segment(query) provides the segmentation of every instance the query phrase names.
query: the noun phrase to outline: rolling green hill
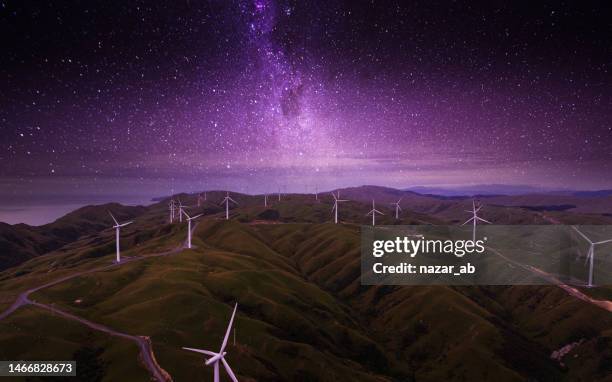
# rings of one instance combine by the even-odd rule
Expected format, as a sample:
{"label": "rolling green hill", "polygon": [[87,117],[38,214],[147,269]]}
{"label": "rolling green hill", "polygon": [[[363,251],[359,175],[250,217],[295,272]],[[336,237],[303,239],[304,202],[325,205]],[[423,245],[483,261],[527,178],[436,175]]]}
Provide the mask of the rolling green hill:
{"label": "rolling green hill", "polygon": [[[68,243],[0,273],[0,314],[8,308],[22,291],[77,274],[81,275],[33,292],[28,298],[126,334],[149,337],[158,363],[176,381],[211,380],[212,372],[198,355],[181,350],[182,346],[216,350],[220,345],[234,302],[239,303],[234,332],[230,339],[227,358],[241,381],[527,381],[611,381],[612,314],[553,287],[364,286],[360,284],[360,224],[367,224],[368,200],[342,203],[340,213],[343,224],[331,224],[331,196],[322,194],[318,202],[310,195],[286,195],[264,207],[262,197],[232,194],[239,204],[232,207],[229,221],[224,220],[224,210],[218,203],[225,193],[209,191],[207,204],[189,209],[193,213],[205,212],[194,232],[194,249],[180,248],[186,236],[186,224],[168,224],[167,199],[148,207],[112,207],[121,220],[136,218],[135,223],[122,230],[123,264],[114,267],[114,233],[104,215],[108,206],[92,207],[57,222],[54,231]],[[134,342],[97,331],[29,304],[0,320],[0,359],[80,359],[88,372],[105,380],[149,381]],[[381,203],[381,224],[452,224],[464,217],[469,200],[441,200],[427,212],[415,212],[421,205],[406,203],[401,221],[395,222],[389,209]],[[517,224],[537,222],[552,223],[539,212],[520,208],[488,206],[483,211],[485,218]],[[560,361],[550,359],[553,352],[576,342],[574,349]],[[590,216],[560,212],[557,217],[587,223]],[[179,196],[185,204],[195,205],[195,196],[183,194]]]}

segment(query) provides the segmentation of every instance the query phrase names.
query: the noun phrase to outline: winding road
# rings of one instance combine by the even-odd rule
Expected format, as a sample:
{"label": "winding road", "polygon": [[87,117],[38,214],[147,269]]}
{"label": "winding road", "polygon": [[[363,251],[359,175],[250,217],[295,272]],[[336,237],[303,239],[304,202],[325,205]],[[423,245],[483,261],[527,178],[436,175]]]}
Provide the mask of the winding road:
{"label": "winding road", "polygon": [[[117,337],[123,338],[134,342],[138,345],[140,352],[140,359],[154,380],[161,382],[172,382],[171,376],[157,363],[149,337],[131,335],[126,333],[120,332],[106,326],[90,321],[49,305],[30,300],[29,295],[43,289],[48,288],[72,279],[86,275],[107,270],[128,263],[156,257],[161,257],[175,254],[186,248],[186,240],[182,244],[172,250],[160,253],[127,258],[119,264],[115,263],[85,271],[83,271],[68,275],[39,286],[27,290],[21,293],[10,307],[0,314],[0,320],[2,320],[10,315],[19,308],[26,305],[30,305],[38,307],[54,313],[67,319],[78,322],[92,329]],[[192,233],[194,232],[198,224],[196,223],[192,228]]]}

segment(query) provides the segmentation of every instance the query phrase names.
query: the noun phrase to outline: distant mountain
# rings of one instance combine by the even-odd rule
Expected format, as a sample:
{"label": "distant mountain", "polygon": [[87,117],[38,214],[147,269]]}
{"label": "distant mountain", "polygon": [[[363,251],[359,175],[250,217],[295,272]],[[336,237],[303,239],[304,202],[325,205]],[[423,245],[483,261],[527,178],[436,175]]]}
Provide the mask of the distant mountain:
{"label": "distant mountain", "polygon": [[573,194],[574,196],[583,197],[605,197],[612,196],[612,190],[599,190],[597,191],[584,191],[574,192]]}
{"label": "distant mountain", "polygon": [[406,191],[416,192],[422,194],[426,194],[446,196],[473,196],[478,195],[482,196],[495,195],[516,195],[531,194],[535,193],[560,194],[571,192],[572,191],[554,189],[550,188],[536,187],[525,185],[514,185],[491,184],[487,185],[460,186],[454,187],[436,187],[418,186],[407,188]]}

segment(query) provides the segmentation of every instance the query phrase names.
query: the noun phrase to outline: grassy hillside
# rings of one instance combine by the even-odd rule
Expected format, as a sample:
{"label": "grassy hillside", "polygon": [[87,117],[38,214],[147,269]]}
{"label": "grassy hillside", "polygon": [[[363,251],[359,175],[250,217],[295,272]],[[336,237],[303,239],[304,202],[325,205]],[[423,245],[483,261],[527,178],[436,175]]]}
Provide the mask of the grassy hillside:
{"label": "grassy hillside", "polygon": [[[22,291],[77,272],[90,272],[33,293],[30,298],[131,335],[150,336],[158,363],[177,381],[210,380],[212,372],[198,355],[181,350],[182,346],[217,350],[235,301],[239,304],[234,333],[231,337],[227,358],[241,381],[404,381],[471,380],[492,381],[607,381],[610,375],[612,314],[578,299],[555,287],[532,287],[364,286],[360,284],[360,224],[368,223],[368,202],[351,201],[341,205],[340,215],[345,224],[331,224],[331,196],[322,194],[318,202],[309,195],[286,195],[264,207],[260,196],[232,195],[240,204],[231,208],[231,220],[224,221],[224,210],[214,198],[222,199],[224,192],[212,192],[203,206],[188,209],[193,213],[204,212],[192,237],[195,248],[178,250],[186,236],[186,224],[168,224],[167,199],[146,208],[117,212],[121,221],[136,216],[135,223],[122,230],[122,254],[126,263],[114,267],[114,231],[106,227],[89,226],[97,234],[80,234],[60,248],[0,273],[0,312],[7,308]],[[104,381],[122,380],[145,381],[150,378],[140,363],[134,344],[102,334],[29,305],[0,321],[0,359],[68,359],[79,353],[93,373],[102,373]],[[381,224],[451,224],[464,217],[469,200],[438,200],[428,213],[414,212],[419,207],[406,204],[400,221],[394,221],[390,207],[381,204]],[[517,224],[536,221],[551,223],[541,212],[509,207],[487,206],[483,211],[484,218]],[[105,208],[95,208],[61,221],[66,238],[72,227],[104,220]],[[549,358],[554,351],[576,342],[574,349],[560,362]],[[195,204],[194,195],[180,195],[185,204]],[[587,214],[572,218],[585,223]],[[589,293],[602,293],[599,288]]]}
{"label": "grassy hillside", "polygon": [[147,209],[143,207],[135,207],[125,206],[115,203],[102,205],[82,207],[60,218],[52,223],[41,226],[29,226],[25,224],[10,225],[0,222],[0,270],[14,266],[34,257],[44,254],[62,247],[84,236],[95,234],[110,227],[114,224],[108,213],[110,210],[121,221],[132,219],[144,213]]}

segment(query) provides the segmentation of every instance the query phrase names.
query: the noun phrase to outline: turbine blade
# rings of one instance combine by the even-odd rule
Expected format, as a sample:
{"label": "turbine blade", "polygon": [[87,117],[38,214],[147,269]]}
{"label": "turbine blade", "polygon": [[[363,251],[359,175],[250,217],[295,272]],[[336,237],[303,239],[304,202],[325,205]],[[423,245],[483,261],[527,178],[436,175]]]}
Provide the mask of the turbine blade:
{"label": "turbine blade", "polygon": [[590,243],[592,244],[593,242],[583,233],[574,226],[571,227],[576,231],[576,232],[580,234],[580,236],[581,236]]}
{"label": "turbine blade", "polygon": [[211,356],[216,356],[217,354],[211,351],[207,351],[207,350],[193,348],[183,347],[182,349],[186,350],[203,354]]}
{"label": "turbine blade", "polygon": [[607,243],[612,242],[612,239],[608,240],[607,240],[594,243],[596,245]]}
{"label": "turbine blade", "polygon": [[480,206],[474,211],[479,212],[481,210],[482,206]]}
{"label": "turbine blade", "polygon": [[593,246],[590,247],[585,260],[585,265],[586,265],[588,261],[589,261],[593,254]]}
{"label": "turbine blade", "polygon": [[236,202],[233,198],[229,197],[228,197],[230,201],[235,202],[233,203],[238,204],[238,202]]}
{"label": "turbine blade", "polygon": [[195,216],[189,219],[191,220],[195,219],[203,215],[204,214],[199,214]]}
{"label": "turbine blade", "polygon": [[331,193],[334,199],[334,200],[338,200],[337,199],[334,193],[333,192]]}
{"label": "turbine blade", "polygon": [[221,348],[220,352],[219,350],[220,355],[224,351],[227,344],[228,339],[230,334],[233,322],[237,308],[237,303],[236,303],[230,320]]}
{"label": "turbine blade", "polygon": [[190,217],[182,208],[181,211],[189,220],[190,218]]}
{"label": "turbine blade", "polygon": [[471,218],[462,224],[462,226],[472,221],[473,219],[474,221],[474,217],[471,217]]}
{"label": "turbine blade", "polygon": [[232,380],[234,382],[238,382],[238,381],[234,373],[227,362],[224,358],[221,358],[221,360],[226,370],[226,371]]}
{"label": "turbine blade", "polygon": [[124,224],[119,225],[119,227],[123,227],[133,223],[133,221],[129,221],[131,222],[122,223]]}
{"label": "turbine blade", "polygon": [[117,226],[118,225],[120,224],[118,222],[110,211],[108,211],[109,214]]}
{"label": "turbine blade", "polygon": [[379,213],[379,214],[383,215],[385,214],[377,210],[374,210],[375,213]]}
{"label": "turbine blade", "polygon": [[489,221],[476,216],[476,220],[477,219],[483,222],[490,224],[493,224]]}

